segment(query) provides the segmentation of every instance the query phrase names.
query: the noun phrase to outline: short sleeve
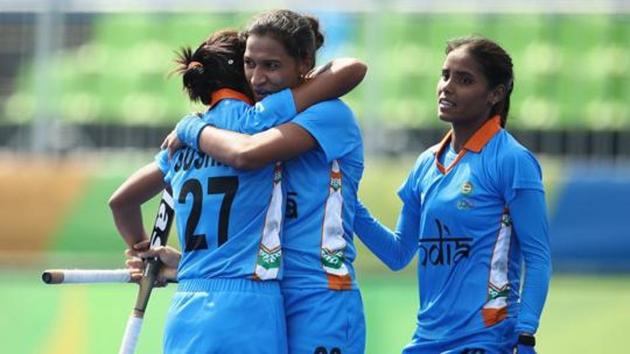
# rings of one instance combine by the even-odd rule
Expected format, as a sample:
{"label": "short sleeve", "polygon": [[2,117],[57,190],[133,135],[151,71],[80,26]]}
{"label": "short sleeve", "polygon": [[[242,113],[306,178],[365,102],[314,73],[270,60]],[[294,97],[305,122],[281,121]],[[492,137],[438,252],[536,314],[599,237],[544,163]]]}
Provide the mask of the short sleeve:
{"label": "short sleeve", "polygon": [[164,175],[164,181],[168,184],[170,184],[173,174],[171,167],[170,158],[169,160],[168,150],[160,150],[155,156],[155,161],[157,165],[160,170]]}
{"label": "short sleeve", "polygon": [[542,182],[542,171],[538,162],[531,152],[523,148],[519,149],[515,149],[506,154],[500,163],[501,175],[501,182],[504,198],[508,203],[513,200],[516,194],[516,190],[523,189],[539,190],[542,191],[544,190]]}
{"label": "short sleeve", "polygon": [[341,101],[337,99],[318,103],[296,116],[291,122],[300,126],[309,132],[318,143],[324,152],[328,161],[334,160],[346,155],[361,144],[361,135],[358,125],[350,108]]}
{"label": "short sleeve", "polygon": [[246,110],[244,119],[240,120],[242,122],[240,131],[247,134],[254,134],[288,122],[297,114],[293,95],[290,89],[285,89],[268,96],[263,99],[250,108]]}

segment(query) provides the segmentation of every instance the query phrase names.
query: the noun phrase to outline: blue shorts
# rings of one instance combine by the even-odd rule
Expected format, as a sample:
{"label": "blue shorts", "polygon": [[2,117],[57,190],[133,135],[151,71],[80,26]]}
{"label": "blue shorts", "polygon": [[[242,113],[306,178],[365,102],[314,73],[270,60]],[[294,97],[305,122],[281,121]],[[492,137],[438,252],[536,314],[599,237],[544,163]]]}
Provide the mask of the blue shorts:
{"label": "blue shorts", "polygon": [[284,309],[279,283],[275,281],[255,281],[243,279],[196,279],[180,281],[166,318],[163,348],[166,354],[182,353],[190,354],[194,353],[213,354],[235,353],[252,354],[287,354],[287,341]]}
{"label": "blue shorts", "polygon": [[366,337],[365,332],[365,323],[362,300],[359,290],[299,289],[292,289],[282,288],[283,292],[287,322],[287,329],[289,348],[289,353],[294,354],[364,354]]}
{"label": "blue shorts", "polygon": [[514,324],[514,319],[506,319],[494,325],[481,330],[461,335],[446,339],[435,340],[423,338],[421,334],[416,331],[410,343],[402,351],[403,354],[423,354],[427,353],[436,354],[512,354],[515,343]]}

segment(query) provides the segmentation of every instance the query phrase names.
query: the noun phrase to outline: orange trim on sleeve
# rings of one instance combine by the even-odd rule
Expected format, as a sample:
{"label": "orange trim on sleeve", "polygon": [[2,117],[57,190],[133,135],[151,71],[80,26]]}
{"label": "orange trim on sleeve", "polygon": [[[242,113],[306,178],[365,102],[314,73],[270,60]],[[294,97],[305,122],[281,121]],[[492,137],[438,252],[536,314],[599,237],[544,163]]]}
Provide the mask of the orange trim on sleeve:
{"label": "orange trim on sleeve", "polygon": [[243,101],[250,105],[254,104],[252,100],[244,94],[238,91],[228,88],[223,88],[213,92],[211,96],[211,100],[210,105],[212,107],[221,100],[226,99],[235,99]]}

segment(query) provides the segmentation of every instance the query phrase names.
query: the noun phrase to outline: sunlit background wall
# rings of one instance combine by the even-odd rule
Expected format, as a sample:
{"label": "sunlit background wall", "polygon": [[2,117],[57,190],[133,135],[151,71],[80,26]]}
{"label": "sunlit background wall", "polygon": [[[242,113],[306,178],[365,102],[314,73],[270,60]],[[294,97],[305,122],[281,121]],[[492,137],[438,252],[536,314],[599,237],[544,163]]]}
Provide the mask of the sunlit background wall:
{"label": "sunlit background wall", "polygon": [[[447,39],[476,33],[498,41],[512,55],[516,76],[508,129],[540,158],[543,164],[555,274],[539,334],[540,353],[623,353],[625,333],[630,326],[630,232],[627,222],[630,211],[630,3],[626,1],[311,1],[43,1],[0,0],[0,270],[0,332],[11,353],[110,353],[116,350],[136,292],[134,285],[44,286],[38,278],[43,268],[88,267],[114,268],[123,266],[123,245],[114,228],[106,203],[110,194],[135,169],[150,161],[164,136],[184,114],[205,109],[188,101],[177,75],[168,76],[174,67],[175,51],[184,46],[195,47],[213,31],[227,27],[242,29],[256,12],[283,7],[318,16],[326,39],[317,60],[321,64],[334,57],[355,56],[369,64],[368,76],[358,88],[343,98],[353,109],[361,125],[366,147],[366,169],[360,192],[361,198],[383,222],[393,227],[401,204],[394,195],[418,153],[437,142],[449,127],[437,119],[435,89],[441,69]],[[417,293],[413,264],[399,274],[389,271],[361,245],[357,265],[367,313],[368,353],[399,353],[414,329]],[[159,352],[162,327],[172,288],[159,289],[152,299],[138,352]],[[152,222],[155,202],[144,208],[147,226]]]}

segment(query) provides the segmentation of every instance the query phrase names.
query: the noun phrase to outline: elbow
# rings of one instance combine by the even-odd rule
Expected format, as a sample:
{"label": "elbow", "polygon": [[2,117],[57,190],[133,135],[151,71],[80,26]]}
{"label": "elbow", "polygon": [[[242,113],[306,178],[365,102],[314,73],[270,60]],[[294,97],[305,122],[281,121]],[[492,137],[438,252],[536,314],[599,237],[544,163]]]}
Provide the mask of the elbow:
{"label": "elbow", "polygon": [[260,168],[264,166],[264,162],[261,162],[256,153],[257,152],[256,148],[250,145],[245,145],[233,152],[229,162],[227,163],[231,166],[237,169],[244,170],[250,170]]}
{"label": "elbow", "polygon": [[108,200],[108,205],[113,214],[117,214],[124,213],[125,210],[131,206],[132,201],[122,188],[117,189]]}
{"label": "elbow", "polygon": [[359,68],[358,70],[358,74],[360,78],[360,80],[364,80],[363,79],[366,75],[368,70],[368,66],[364,62],[358,61],[357,60],[357,64]]}
{"label": "elbow", "polygon": [[123,204],[122,199],[119,192],[117,190],[108,200],[109,209],[110,208],[112,212],[117,212],[115,211],[120,210]]}
{"label": "elbow", "polygon": [[357,59],[352,59],[353,75],[353,81],[355,81],[359,83],[363,80],[367,73],[368,67],[366,66],[368,65],[363,62]]}
{"label": "elbow", "polygon": [[256,169],[257,165],[254,160],[253,160],[248,156],[244,154],[243,154],[235,156],[232,160],[232,163],[229,164],[236,169],[243,170],[249,170]]}
{"label": "elbow", "polygon": [[386,263],[386,264],[390,270],[395,271],[399,271],[403,269],[408,265],[415,254],[414,252],[409,253],[405,252],[400,254],[395,258],[390,260]]}
{"label": "elbow", "polygon": [[401,270],[407,265],[400,262],[397,263],[388,263],[387,266],[390,270],[396,272]]}

